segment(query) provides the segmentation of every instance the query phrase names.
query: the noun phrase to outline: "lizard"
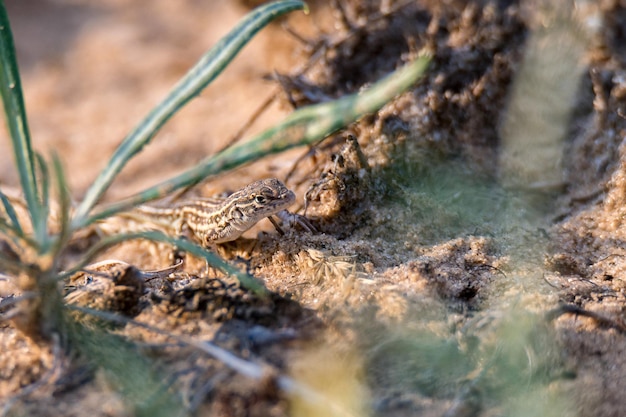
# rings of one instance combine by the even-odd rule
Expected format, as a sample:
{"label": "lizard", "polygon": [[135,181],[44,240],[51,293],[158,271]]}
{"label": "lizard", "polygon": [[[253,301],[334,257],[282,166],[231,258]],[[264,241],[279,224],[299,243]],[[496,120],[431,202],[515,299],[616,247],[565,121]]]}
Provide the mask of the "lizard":
{"label": "lizard", "polygon": [[206,247],[235,240],[261,220],[268,217],[277,228],[277,225],[270,217],[275,215],[287,222],[300,224],[306,231],[314,231],[313,227],[306,218],[288,212],[285,210],[295,202],[295,194],[290,190],[278,179],[272,178],[254,182],[226,197],[205,198],[177,203],[169,207],[139,206],[132,211],[122,214],[135,219],[146,220],[168,229],[173,229],[179,234],[183,234],[184,230],[189,230],[200,243]]}

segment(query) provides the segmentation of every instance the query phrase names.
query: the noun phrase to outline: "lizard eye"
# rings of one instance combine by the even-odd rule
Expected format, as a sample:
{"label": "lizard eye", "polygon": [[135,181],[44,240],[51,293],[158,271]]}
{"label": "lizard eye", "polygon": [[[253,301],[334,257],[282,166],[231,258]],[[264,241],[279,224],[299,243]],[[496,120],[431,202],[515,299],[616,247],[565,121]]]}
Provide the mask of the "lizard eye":
{"label": "lizard eye", "polygon": [[255,197],[255,202],[259,204],[264,204],[266,202],[266,198],[264,196],[260,195],[259,195]]}

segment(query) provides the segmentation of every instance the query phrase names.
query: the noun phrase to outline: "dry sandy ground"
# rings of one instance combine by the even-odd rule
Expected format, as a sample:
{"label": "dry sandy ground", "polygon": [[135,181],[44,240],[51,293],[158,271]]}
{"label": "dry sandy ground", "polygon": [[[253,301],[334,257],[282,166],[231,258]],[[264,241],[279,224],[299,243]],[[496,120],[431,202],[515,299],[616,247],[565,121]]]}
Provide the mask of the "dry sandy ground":
{"label": "dry sandy ground", "polygon": [[[130,305],[101,300],[112,293],[100,292],[82,304],[118,309],[160,329],[209,341],[268,369],[262,381],[243,377],[207,355],[135,326],[113,327],[79,316],[91,331],[80,354],[64,358],[54,374],[29,395],[12,403],[11,415],[203,415],[246,416],[319,415],[460,416],[543,415],[618,416],[626,406],[620,382],[626,378],[624,307],[626,168],[622,162],[624,123],[626,9],[615,2],[546,4],[539,2],[424,1],[410,2],[348,0],[342,3],[345,16],[325,2],[312,2],[309,17],[296,12],[283,21],[309,42],[300,42],[277,23],[264,30],[221,77],[170,122],[113,185],[105,199],[112,201],[169,177],[223,147],[269,97],[278,96],[245,136],[279,121],[291,108],[351,93],[391,72],[427,45],[436,55],[426,77],[410,92],[312,149],[301,149],[250,165],[190,191],[193,196],[233,190],[256,179],[275,176],[297,192],[301,214],[305,193],[310,203],[306,213],[318,230],[312,234],[294,227],[281,236],[264,222],[240,240],[219,249],[223,256],[262,280],[274,294],[268,300],[242,290],[189,256],[183,270],[148,282]],[[97,3],[75,0],[7,2],[19,56],[34,146],[46,155],[55,148],[65,162],[74,198],[79,200],[118,143],[210,45],[227,32],[250,7],[245,2],[108,0]],[[37,348],[7,323],[0,331],[0,396],[5,404],[48,372],[54,361],[50,347]],[[102,256],[130,263],[144,272],[169,266],[169,249],[149,242],[131,242]],[[276,375],[290,375],[325,397],[307,405],[276,388]],[[0,136],[0,181],[4,190],[17,185],[7,136]],[[95,240],[81,238],[65,261],[68,265]],[[300,77],[311,56],[322,56]],[[268,76],[286,74],[280,85]]]}

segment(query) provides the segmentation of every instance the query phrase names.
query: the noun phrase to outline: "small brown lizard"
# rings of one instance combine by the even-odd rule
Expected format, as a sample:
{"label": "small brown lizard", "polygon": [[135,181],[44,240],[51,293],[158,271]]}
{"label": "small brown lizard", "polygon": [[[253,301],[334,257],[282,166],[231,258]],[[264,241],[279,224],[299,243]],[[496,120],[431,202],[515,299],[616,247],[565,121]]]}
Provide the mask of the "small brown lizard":
{"label": "small brown lizard", "polygon": [[254,182],[224,198],[206,198],[178,203],[170,207],[164,208],[149,206],[141,206],[123,215],[136,219],[144,219],[171,230],[172,228],[179,234],[183,234],[185,229],[189,230],[200,243],[206,247],[235,240],[261,220],[275,215],[288,222],[300,224],[306,230],[310,231],[315,230],[304,217],[288,213],[285,209],[295,203],[295,194],[277,179],[272,178]]}

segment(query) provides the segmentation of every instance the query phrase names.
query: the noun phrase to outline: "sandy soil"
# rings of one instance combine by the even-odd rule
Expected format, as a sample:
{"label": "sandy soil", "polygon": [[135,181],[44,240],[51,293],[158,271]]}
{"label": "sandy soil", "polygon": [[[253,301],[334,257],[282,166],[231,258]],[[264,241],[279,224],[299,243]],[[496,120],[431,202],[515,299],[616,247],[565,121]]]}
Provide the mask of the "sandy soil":
{"label": "sandy soil", "polygon": [[[267,221],[218,252],[261,280],[274,293],[268,299],[249,293],[188,255],[183,269],[144,282],[142,273],[170,266],[170,249],[150,242],[129,242],[102,255],[134,266],[105,266],[109,284],[97,286],[83,274],[68,284],[83,292],[69,293],[66,301],[123,313],[160,329],[212,342],[267,369],[261,380],[244,377],[206,354],[136,326],[116,326],[91,317],[74,317],[85,325],[83,347],[60,359],[49,346],[37,346],[7,323],[0,328],[0,397],[11,415],[197,415],[250,416],[314,415],[457,416],[543,415],[618,416],[626,406],[619,382],[626,377],[624,305],[626,174],[620,146],[624,132],[625,9],[612,0],[573,7],[570,3],[429,1],[408,2],[353,0],[342,2],[344,14],[324,2],[311,2],[311,14],[294,13],[282,21],[310,42],[303,44],[277,23],[262,31],[214,84],[175,117],[117,179],[104,199],[112,201],[169,177],[223,147],[269,97],[277,97],[244,136],[277,122],[293,108],[351,93],[391,72],[427,45],[436,55],[425,79],[384,108],[311,149],[301,149],[261,161],[190,190],[192,196],[233,190],[259,178],[278,177],[297,193],[301,215],[305,194],[310,203],[305,213],[318,230],[312,234],[293,227],[280,236]],[[216,42],[251,6],[246,2],[104,0],[97,3],[78,0],[40,0],[8,3],[19,58],[34,146],[46,155],[54,148],[65,162],[74,199],[79,200],[118,143],[210,45]],[[276,375],[289,375],[325,397],[308,403],[281,390]],[[0,135],[0,184],[8,191],[17,185],[6,133]],[[64,262],[69,266],[95,239],[79,238]],[[284,75],[280,84],[269,78],[277,72]]]}

